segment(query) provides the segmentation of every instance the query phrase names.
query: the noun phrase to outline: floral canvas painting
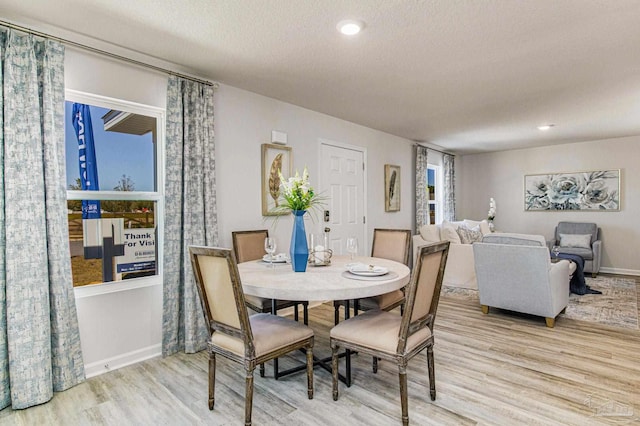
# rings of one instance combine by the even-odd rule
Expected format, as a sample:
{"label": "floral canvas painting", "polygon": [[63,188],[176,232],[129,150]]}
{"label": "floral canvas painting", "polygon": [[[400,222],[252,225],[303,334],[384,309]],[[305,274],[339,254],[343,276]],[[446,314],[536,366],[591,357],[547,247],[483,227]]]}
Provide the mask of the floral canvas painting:
{"label": "floral canvas painting", "polygon": [[525,175],[525,211],[556,211],[560,210],[613,211],[620,211],[620,170],[606,170],[602,171],[592,171],[549,174]]}

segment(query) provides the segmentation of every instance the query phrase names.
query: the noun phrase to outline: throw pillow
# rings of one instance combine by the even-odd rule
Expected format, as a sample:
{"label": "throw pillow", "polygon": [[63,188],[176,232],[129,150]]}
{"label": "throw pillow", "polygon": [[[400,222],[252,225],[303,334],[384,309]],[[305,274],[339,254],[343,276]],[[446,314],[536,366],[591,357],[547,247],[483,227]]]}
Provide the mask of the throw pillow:
{"label": "throw pillow", "polygon": [[471,244],[482,240],[483,236],[482,232],[480,230],[480,226],[475,227],[474,229],[471,229],[461,226],[456,230],[459,236],[462,244]]}
{"label": "throw pillow", "polygon": [[469,229],[473,229],[479,226],[479,228],[483,235],[491,234],[491,230],[490,230],[488,221],[486,219],[481,221],[475,221],[466,219],[463,221],[465,226]]}
{"label": "throw pillow", "polygon": [[591,249],[591,234],[560,234],[560,247],[576,248],[580,248]]}
{"label": "throw pillow", "polygon": [[454,244],[462,244],[461,239],[456,231],[457,227],[455,227],[452,223],[444,221],[441,226],[440,236],[441,240],[447,240]]}
{"label": "throw pillow", "polygon": [[434,242],[440,241],[440,228],[436,225],[424,225],[420,227],[419,232],[421,236],[425,241]]}

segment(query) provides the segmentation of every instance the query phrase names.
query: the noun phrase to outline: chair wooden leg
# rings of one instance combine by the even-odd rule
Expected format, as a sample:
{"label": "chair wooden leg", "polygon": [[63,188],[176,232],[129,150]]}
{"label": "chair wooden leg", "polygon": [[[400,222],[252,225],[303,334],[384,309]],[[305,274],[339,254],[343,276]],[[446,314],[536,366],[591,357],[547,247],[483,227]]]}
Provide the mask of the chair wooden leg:
{"label": "chair wooden leg", "polygon": [[376,374],[378,370],[378,358],[374,356],[373,358],[373,362],[372,369],[374,374]]}
{"label": "chair wooden leg", "polygon": [[401,400],[402,420],[403,426],[407,426],[409,423],[408,412],[407,381],[406,370],[406,366],[399,366],[399,374],[400,392]]}
{"label": "chair wooden leg", "polygon": [[481,309],[483,314],[488,314],[489,312],[489,306],[485,305],[481,305]]}
{"label": "chair wooden leg", "polygon": [[247,369],[246,373],[245,396],[245,426],[251,426],[252,407],[253,391],[253,368]]}
{"label": "chair wooden leg", "polygon": [[261,363],[259,369],[260,378],[261,377],[265,377],[265,367],[264,363]]}
{"label": "chair wooden leg", "polygon": [[555,324],[555,318],[547,318],[549,317],[545,318],[546,326],[549,328],[554,328]]}
{"label": "chair wooden leg", "polygon": [[592,273],[592,278],[596,278],[597,277],[597,273]]}
{"label": "chair wooden leg", "polygon": [[313,374],[313,367],[314,363],[313,356],[313,350],[311,346],[306,348],[307,371],[308,391],[308,398],[312,400],[314,395]]}
{"label": "chair wooden leg", "polygon": [[216,362],[216,358],[215,353],[211,352],[209,354],[209,386],[208,405],[210,410],[213,410],[215,402],[215,378]]}
{"label": "chair wooden leg", "polygon": [[295,303],[293,307],[294,307],[294,321],[298,322],[299,320],[298,303]]}
{"label": "chair wooden leg", "polygon": [[308,325],[308,302],[303,302],[303,323],[306,325]]}
{"label": "chair wooden leg", "polygon": [[332,382],[333,400],[336,401],[338,400],[338,347],[332,347]]}
{"label": "chair wooden leg", "polygon": [[428,375],[429,373],[430,397],[433,402],[436,398],[435,374],[435,367],[433,350],[433,346],[428,346],[427,349]]}

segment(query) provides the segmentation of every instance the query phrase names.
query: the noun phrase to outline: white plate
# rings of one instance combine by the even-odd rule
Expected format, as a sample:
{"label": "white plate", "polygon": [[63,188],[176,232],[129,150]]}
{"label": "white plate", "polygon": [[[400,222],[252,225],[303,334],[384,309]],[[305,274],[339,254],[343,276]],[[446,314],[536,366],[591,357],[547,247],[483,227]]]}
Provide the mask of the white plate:
{"label": "white plate", "polygon": [[389,272],[387,268],[379,266],[368,267],[367,265],[359,265],[351,267],[347,270],[354,275],[365,276],[379,276],[387,274]]}
{"label": "white plate", "polygon": [[278,255],[274,255],[272,260],[271,260],[269,255],[267,254],[265,255],[264,255],[262,260],[265,262],[270,263],[286,263],[288,259],[286,256]]}

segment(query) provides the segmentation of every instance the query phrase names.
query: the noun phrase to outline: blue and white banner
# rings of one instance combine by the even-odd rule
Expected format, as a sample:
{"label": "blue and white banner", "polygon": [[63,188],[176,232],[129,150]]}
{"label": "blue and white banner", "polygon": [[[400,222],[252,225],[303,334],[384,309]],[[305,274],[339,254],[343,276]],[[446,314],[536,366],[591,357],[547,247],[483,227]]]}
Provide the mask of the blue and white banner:
{"label": "blue and white banner", "polygon": [[[82,190],[99,190],[97,165],[91,117],[89,106],[84,104],[74,103],[73,106],[72,122],[75,130],[78,143],[79,155],[79,166],[81,186]],[[101,217],[100,200],[82,200],[82,219],[96,219]]]}

